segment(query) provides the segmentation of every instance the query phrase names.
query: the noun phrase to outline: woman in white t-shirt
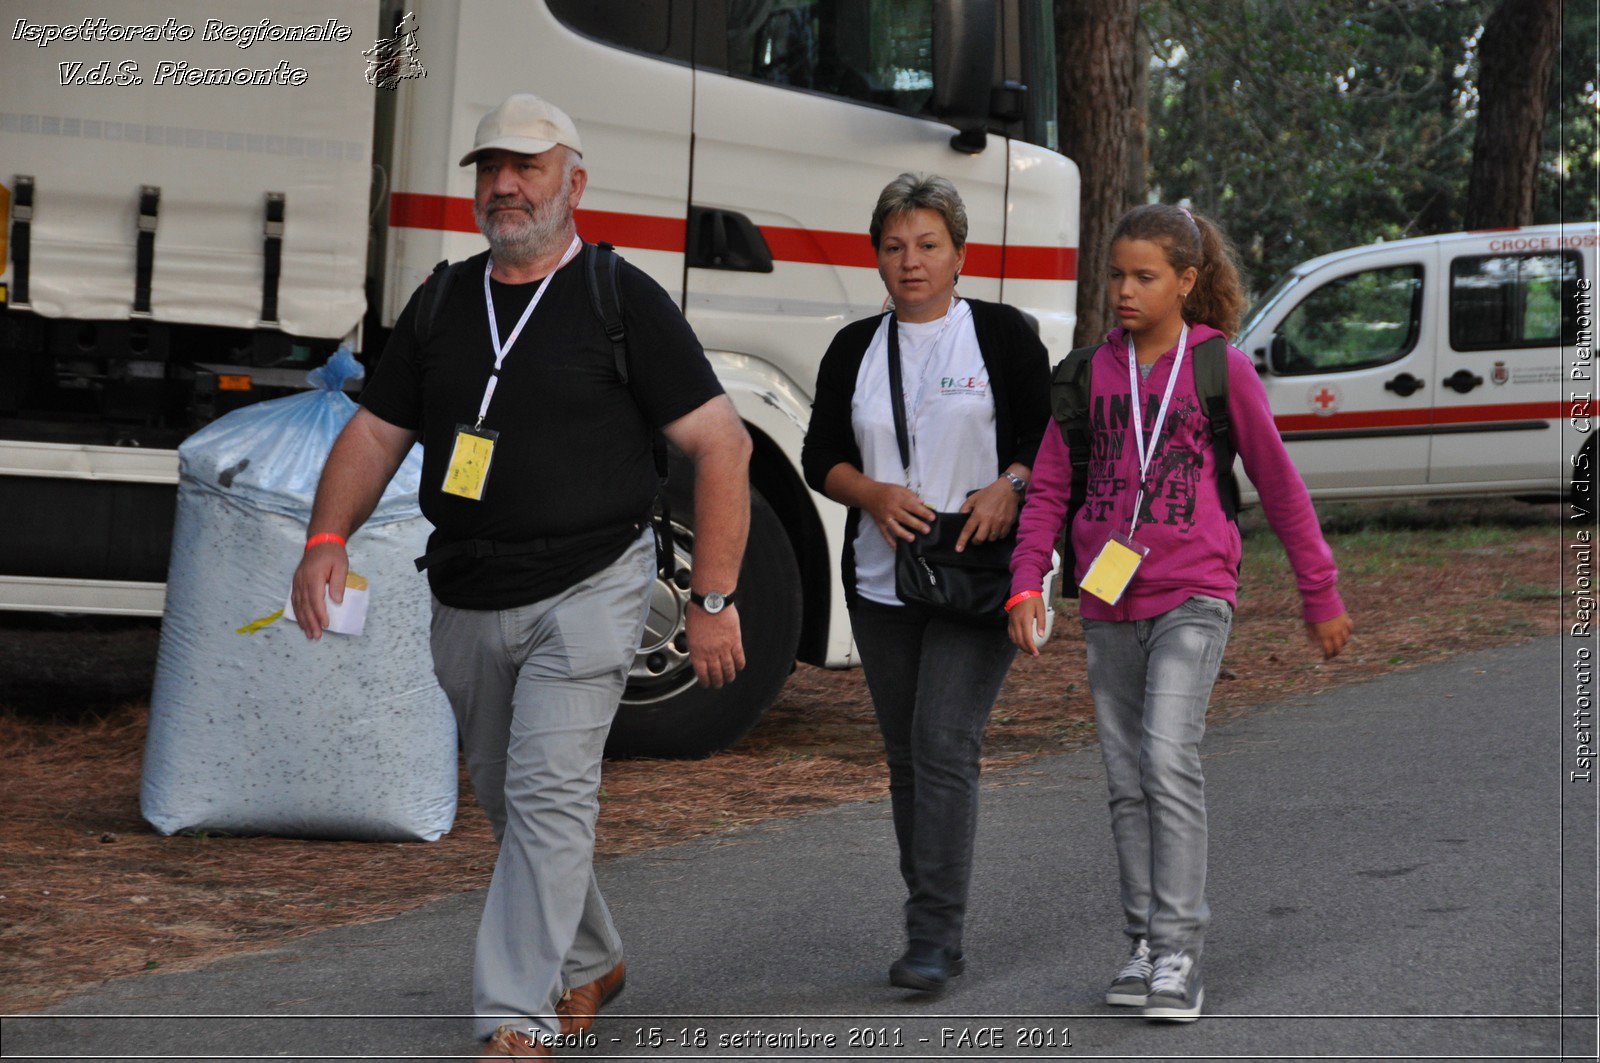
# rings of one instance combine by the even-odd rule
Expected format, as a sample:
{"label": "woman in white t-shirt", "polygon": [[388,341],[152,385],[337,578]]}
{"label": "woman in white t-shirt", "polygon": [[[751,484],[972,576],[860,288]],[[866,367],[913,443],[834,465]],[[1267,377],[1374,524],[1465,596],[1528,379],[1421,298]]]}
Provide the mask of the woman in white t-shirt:
{"label": "woman in white t-shirt", "polygon": [[[894,544],[925,530],[933,512],[970,512],[965,532],[972,543],[1004,538],[1013,530],[1034,455],[1050,418],[1048,358],[1044,347],[1021,313],[1008,306],[959,297],[955,286],[966,257],[967,217],[959,195],[948,179],[904,173],[882,190],[869,230],[894,310],[847,326],[837,334],[821,364],[801,463],[810,487],[849,507],[843,565],[847,605],[886,750],[901,871],[907,885],[908,950],[890,967],[890,984],[920,991],[935,991],[964,969],[961,940],[975,833],[982,734],[1014,651],[1003,627],[984,627],[933,617],[903,604],[894,590]],[[897,329],[911,460],[909,471],[902,463],[895,429],[887,361],[889,329]]]}

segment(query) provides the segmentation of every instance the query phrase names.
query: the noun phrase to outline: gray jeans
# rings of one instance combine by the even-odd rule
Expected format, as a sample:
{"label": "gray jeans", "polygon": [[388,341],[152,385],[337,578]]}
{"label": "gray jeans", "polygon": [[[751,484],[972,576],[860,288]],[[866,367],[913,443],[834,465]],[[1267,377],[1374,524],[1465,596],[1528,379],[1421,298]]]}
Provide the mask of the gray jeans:
{"label": "gray jeans", "polygon": [[1089,679],[1107,776],[1112,827],[1119,861],[1121,893],[1129,938],[1149,937],[1151,949],[1157,955],[1185,949],[1200,955],[1209,915],[1206,899],[1207,827],[1199,746],[1204,733],[1206,708],[1231,628],[1232,609],[1223,599],[1196,595],[1172,610],[1149,619],[1127,622],[1084,620]]}
{"label": "gray jeans", "polygon": [[891,804],[902,873],[909,894],[905,911],[909,939],[960,951],[976,827],[982,737],[989,715],[1015,653],[1004,628],[986,628],[928,617],[912,609],[889,607],[861,599],[850,611],[854,634],[884,742],[890,777]]}
{"label": "gray jeans", "polygon": [[474,968],[475,1033],[485,1039],[503,1024],[537,1035],[559,1031],[553,1009],[563,990],[594,980],[620,962],[623,949],[593,875],[592,862],[603,749],[646,619],[656,554],[648,529],[614,564],[560,594],[511,610],[462,610],[434,602],[431,642],[436,674],[454,709],[475,794],[491,821],[500,848],[477,938]]}

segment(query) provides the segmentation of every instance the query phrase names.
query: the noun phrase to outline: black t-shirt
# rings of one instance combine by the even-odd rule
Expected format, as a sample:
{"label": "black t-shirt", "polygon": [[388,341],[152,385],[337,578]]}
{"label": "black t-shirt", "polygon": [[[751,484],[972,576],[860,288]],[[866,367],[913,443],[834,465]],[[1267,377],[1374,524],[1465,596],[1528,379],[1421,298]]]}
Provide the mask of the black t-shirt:
{"label": "black t-shirt", "polygon": [[[424,448],[420,505],[435,528],[428,549],[471,539],[518,545],[554,537],[552,548],[529,554],[450,560],[428,569],[431,588],[440,601],[457,608],[502,610],[557,594],[612,563],[638,535],[658,487],[652,451],[653,433],[723,392],[701,347],[675,303],[657,283],[629,263],[619,262],[619,285],[627,336],[629,381],[624,385],[616,367],[614,352],[588,294],[586,249],[558,271],[506,357],[483,426],[499,432],[481,501],[444,494],[441,488],[459,425],[473,426],[494,361],[483,292],[484,251],[460,266],[420,350],[415,325],[417,295],[406,305],[360,402],[388,423],[418,432]],[[538,287],[538,281],[514,285],[491,282],[501,340],[509,336]]]}

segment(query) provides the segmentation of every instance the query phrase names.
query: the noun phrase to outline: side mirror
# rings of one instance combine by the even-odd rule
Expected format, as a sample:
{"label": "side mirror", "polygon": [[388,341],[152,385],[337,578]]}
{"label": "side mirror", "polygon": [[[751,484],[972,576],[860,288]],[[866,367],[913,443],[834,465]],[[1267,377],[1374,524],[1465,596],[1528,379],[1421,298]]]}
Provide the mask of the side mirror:
{"label": "side mirror", "polygon": [[1267,352],[1266,364],[1269,371],[1278,375],[1287,375],[1288,355],[1288,344],[1286,338],[1280,333],[1273,333]]}
{"label": "side mirror", "polygon": [[953,149],[970,154],[980,153],[986,145],[986,126],[989,116],[994,75],[997,15],[994,0],[935,0],[933,17],[933,112],[958,130],[951,142]]}

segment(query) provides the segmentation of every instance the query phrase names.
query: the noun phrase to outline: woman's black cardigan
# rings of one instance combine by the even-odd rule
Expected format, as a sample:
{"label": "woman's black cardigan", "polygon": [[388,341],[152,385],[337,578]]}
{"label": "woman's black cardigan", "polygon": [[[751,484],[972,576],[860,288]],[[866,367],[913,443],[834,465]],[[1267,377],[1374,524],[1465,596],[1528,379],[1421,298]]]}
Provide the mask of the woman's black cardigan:
{"label": "woman's black cardigan", "polygon": [[[1050,418],[1050,372],[1046,348],[1020,311],[1004,304],[968,299],[981,356],[989,375],[995,413],[997,476],[1015,462],[1031,467]],[[848,324],[837,333],[820,363],[810,421],[802,449],[802,469],[806,483],[820,494],[829,471],[842,462],[861,470],[863,463],[852,425],[851,406],[861,363],[881,323],[883,314]],[[847,514],[842,569],[847,605],[856,604],[854,545],[861,516],[859,508],[851,507]]]}

